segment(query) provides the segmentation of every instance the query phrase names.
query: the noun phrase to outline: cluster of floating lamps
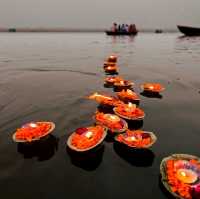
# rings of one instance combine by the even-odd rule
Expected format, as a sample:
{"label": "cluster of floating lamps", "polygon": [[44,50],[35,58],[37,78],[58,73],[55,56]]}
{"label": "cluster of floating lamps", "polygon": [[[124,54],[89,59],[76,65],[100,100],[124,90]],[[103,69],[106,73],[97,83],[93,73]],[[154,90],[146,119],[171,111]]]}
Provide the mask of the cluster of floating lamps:
{"label": "cluster of floating lamps", "polygon": [[[97,111],[94,118],[97,124],[101,125],[108,129],[108,135],[114,136],[114,140],[121,144],[125,145],[131,148],[138,149],[142,149],[151,147],[155,143],[157,139],[154,133],[140,130],[132,130],[128,129],[128,123],[131,121],[140,121],[144,119],[145,115],[144,111],[137,106],[139,104],[140,98],[133,90],[134,83],[119,76],[118,75],[117,56],[111,54],[107,59],[103,67],[106,74],[111,76],[106,77],[103,84],[107,87],[113,87],[116,92],[117,96],[111,96],[103,94],[95,93],[89,96],[88,98],[97,101],[102,107],[107,108],[111,108],[111,113],[106,113]],[[154,92],[154,84],[150,84],[153,88],[148,88],[148,92]],[[147,86],[142,89],[146,90]]]}
{"label": "cluster of floating lamps", "polygon": [[[108,134],[113,137],[116,142],[129,148],[137,150],[149,148],[155,143],[157,139],[154,133],[141,130],[130,130],[128,123],[131,121],[140,121],[144,119],[145,115],[144,111],[139,108],[140,97],[134,92],[133,87],[134,83],[117,76],[118,72],[117,59],[116,55],[110,55],[103,66],[105,73],[111,75],[105,78],[104,84],[109,87],[112,87],[117,90],[116,96],[112,96],[98,93],[97,92],[89,96],[88,99],[94,100],[99,103],[102,107],[110,109],[110,113],[105,113],[102,111],[96,111],[94,117],[95,125],[87,127],[82,127],[77,129],[68,137],[67,146],[72,150],[81,153],[91,150],[101,144]],[[174,196],[177,198],[186,199],[200,199],[200,160],[198,157],[186,154],[174,154],[163,159],[160,165],[161,180],[166,189]],[[17,129],[13,136],[13,141],[21,143],[30,143],[39,141],[50,134],[54,130],[55,126],[54,122],[42,121],[30,122]],[[141,85],[141,89],[146,92],[153,93],[163,92],[164,88],[160,83],[145,83]]]}

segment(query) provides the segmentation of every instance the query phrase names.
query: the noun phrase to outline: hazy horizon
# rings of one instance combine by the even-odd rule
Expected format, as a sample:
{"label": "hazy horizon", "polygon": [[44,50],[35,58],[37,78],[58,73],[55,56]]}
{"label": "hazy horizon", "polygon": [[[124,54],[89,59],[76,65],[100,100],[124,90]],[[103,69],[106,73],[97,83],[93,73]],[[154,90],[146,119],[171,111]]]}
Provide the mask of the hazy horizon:
{"label": "hazy horizon", "polygon": [[27,28],[55,28],[82,29],[86,28],[91,29],[102,29],[109,28],[112,24],[112,22],[123,23],[135,23],[139,29],[152,29],[156,28],[169,29],[176,29],[176,24],[180,24],[196,26],[200,26],[200,14],[199,9],[200,5],[200,1],[192,0],[176,0],[172,1],[156,0],[148,0],[148,3],[144,0],[126,0],[117,2],[113,0],[108,1],[104,0],[99,1],[95,0],[86,0],[83,2],[76,0],[59,0],[55,1],[51,0],[9,0],[0,0],[0,28],[8,28],[12,27]]}

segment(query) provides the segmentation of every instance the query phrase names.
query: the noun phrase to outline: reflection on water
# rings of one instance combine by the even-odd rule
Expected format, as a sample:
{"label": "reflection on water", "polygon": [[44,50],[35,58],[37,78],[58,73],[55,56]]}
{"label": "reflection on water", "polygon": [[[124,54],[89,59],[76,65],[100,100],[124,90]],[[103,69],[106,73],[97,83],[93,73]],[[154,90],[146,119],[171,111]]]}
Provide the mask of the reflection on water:
{"label": "reflection on water", "polygon": [[133,43],[135,39],[136,35],[131,35],[129,36],[107,36],[108,39],[111,39],[113,44],[122,43]]}
{"label": "reflection on water", "polygon": [[129,129],[131,130],[135,130],[142,129],[144,123],[143,120],[126,120],[128,124]]}
{"label": "reflection on water", "polygon": [[163,97],[160,93],[147,91],[144,91],[139,94],[145,97],[151,98],[155,98],[162,99]]}
{"label": "reflection on water", "polygon": [[123,144],[116,142],[115,142],[113,146],[116,153],[123,159],[129,163],[134,166],[141,167],[150,167],[153,163],[155,156],[153,152],[151,150],[147,149],[139,149],[141,150],[134,149],[129,147],[124,144]]}
{"label": "reflection on water", "polygon": [[44,161],[50,159],[55,153],[58,149],[58,138],[52,135],[49,135],[38,141],[35,141],[31,143],[18,143],[17,147],[17,151],[22,154],[23,154],[25,159],[30,158],[37,157],[38,161]]}
{"label": "reflection on water", "polygon": [[[144,82],[159,82],[165,85],[170,82],[163,96],[145,96],[162,98],[162,104],[148,98],[142,97],[141,103],[144,108],[148,110],[148,117],[143,121],[128,123],[132,129],[151,129],[159,132],[159,143],[153,148],[159,159],[163,156],[177,151],[177,141],[179,145],[179,150],[199,154],[199,129],[200,97],[198,93],[200,86],[200,38],[176,38],[181,34],[154,34],[140,33],[135,37],[108,37],[104,34],[99,33],[81,34],[47,34],[22,33],[17,34],[0,34],[0,111],[1,115],[0,124],[0,142],[1,170],[10,174],[5,179],[0,181],[1,195],[6,196],[11,189],[11,184],[15,187],[13,195],[5,198],[21,198],[21,180],[26,179],[27,175],[31,177],[30,183],[23,183],[23,194],[30,198],[40,198],[40,194],[28,188],[39,179],[43,187],[42,196],[47,199],[53,190],[61,199],[68,195],[78,198],[74,193],[79,189],[84,198],[88,197],[88,193],[82,183],[75,183],[83,178],[86,185],[91,183],[91,175],[96,180],[93,191],[98,194],[99,198],[108,198],[107,192],[101,192],[102,179],[106,179],[108,172],[113,171],[110,177],[119,171],[119,165],[124,176],[123,181],[125,192],[138,185],[136,181],[130,181],[129,175],[132,169],[137,172],[137,168],[130,167],[130,165],[145,167],[154,173],[159,173],[159,162],[154,160],[154,154],[151,150],[141,151],[131,151],[120,146],[115,143],[113,150],[109,148],[114,139],[105,138],[109,143],[105,143],[106,151],[103,146],[99,151],[83,154],[74,154],[69,152],[71,161],[67,161],[62,171],[65,146],[60,147],[61,149],[57,151],[58,141],[55,137],[50,136],[49,141],[27,145],[23,144],[18,144],[19,155],[16,151],[16,145],[10,140],[13,130],[22,123],[43,119],[56,122],[58,130],[55,135],[60,138],[59,144],[64,143],[66,133],[80,126],[87,126],[93,122],[92,117],[97,106],[82,98],[87,94],[95,90],[102,92],[108,90],[102,86],[105,74],[102,68],[103,61],[109,54],[116,53],[119,58],[119,70],[120,76],[135,82],[134,90],[140,92],[139,85]],[[157,184],[152,182],[152,186],[141,187],[138,198],[144,199],[148,198],[148,194],[154,190],[154,198],[165,199],[165,195],[161,194]],[[108,189],[112,191],[112,198],[119,198],[121,191],[118,187],[118,183],[121,182],[121,176],[115,175],[115,182],[108,183]],[[101,163],[103,153],[106,160],[117,164],[106,164],[106,169],[97,169]],[[155,175],[139,176],[142,181],[156,182]],[[51,160],[45,162],[45,168],[35,163],[34,157],[43,160]],[[56,175],[51,175],[52,183],[46,183],[47,175],[56,171]],[[97,107],[106,113],[113,113],[111,108]],[[66,178],[70,181],[72,189],[65,188]],[[155,111],[161,115],[161,117],[155,117]],[[92,171],[89,176],[83,171]],[[23,162],[23,158],[33,158]],[[119,164],[123,161],[129,164]],[[56,152],[56,157],[51,159]],[[29,169],[32,165],[35,169]],[[26,167],[27,173],[23,172]]]}
{"label": "reflection on water", "polygon": [[78,152],[71,150],[68,146],[67,148],[67,152],[70,157],[71,163],[76,166],[88,171],[96,170],[99,166],[102,161],[102,159],[104,151],[104,145],[102,144],[88,151],[84,152]]}
{"label": "reflection on water", "polygon": [[113,111],[113,107],[112,106],[104,105],[100,104],[102,105],[100,105],[97,107],[97,111],[102,112],[106,114],[108,113],[113,114],[114,112]]}

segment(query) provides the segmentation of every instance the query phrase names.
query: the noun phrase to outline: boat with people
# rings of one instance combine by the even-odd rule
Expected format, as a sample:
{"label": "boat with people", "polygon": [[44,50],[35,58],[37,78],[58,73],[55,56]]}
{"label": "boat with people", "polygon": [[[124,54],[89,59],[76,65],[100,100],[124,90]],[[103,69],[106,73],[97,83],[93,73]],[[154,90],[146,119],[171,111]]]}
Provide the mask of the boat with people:
{"label": "boat with people", "polygon": [[105,33],[108,35],[116,36],[125,35],[131,36],[132,35],[136,35],[138,32],[137,28],[136,30],[136,25],[134,24],[120,24],[118,25],[117,23],[113,23],[113,25],[110,30],[106,30]]}
{"label": "boat with people", "polygon": [[187,36],[200,36],[200,27],[196,27],[186,26],[177,25],[177,27],[181,33],[185,34]]}

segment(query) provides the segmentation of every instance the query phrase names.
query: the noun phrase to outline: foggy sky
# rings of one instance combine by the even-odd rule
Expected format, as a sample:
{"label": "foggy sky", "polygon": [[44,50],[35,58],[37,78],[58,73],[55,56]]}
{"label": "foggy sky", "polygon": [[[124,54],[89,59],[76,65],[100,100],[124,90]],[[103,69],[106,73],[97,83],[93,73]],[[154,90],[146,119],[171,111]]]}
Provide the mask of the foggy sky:
{"label": "foggy sky", "polygon": [[127,23],[136,23],[137,26],[141,28],[155,28],[174,29],[177,24],[191,25],[200,26],[200,0],[0,0],[0,27],[30,27],[34,28],[43,27],[53,27],[76,28],[103,28],[110,27],[112,22]]}

